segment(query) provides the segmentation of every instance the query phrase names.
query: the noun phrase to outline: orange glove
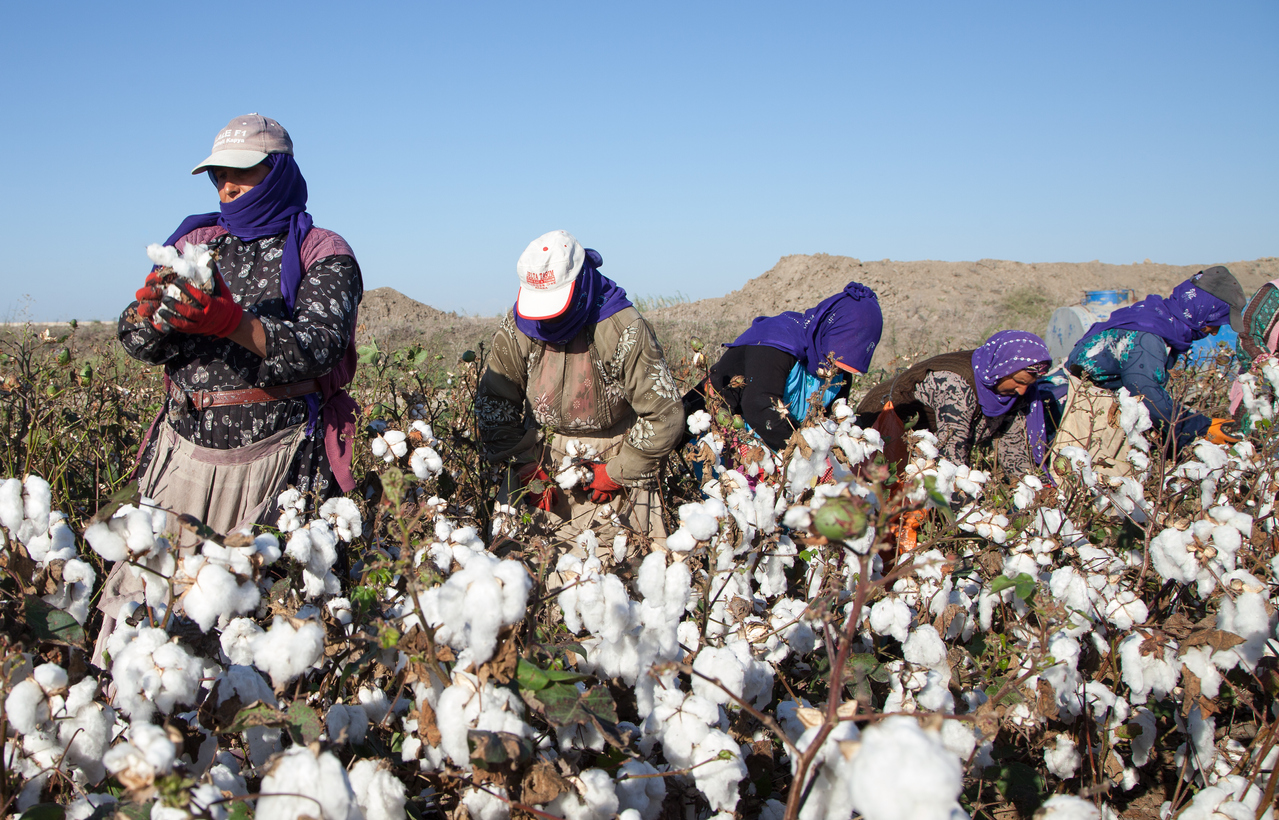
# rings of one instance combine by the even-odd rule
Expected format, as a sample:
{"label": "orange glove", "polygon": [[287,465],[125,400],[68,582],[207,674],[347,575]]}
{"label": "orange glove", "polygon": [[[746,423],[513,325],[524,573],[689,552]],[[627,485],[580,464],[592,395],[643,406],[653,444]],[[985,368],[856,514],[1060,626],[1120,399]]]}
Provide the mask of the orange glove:
{"label": "orange glove", "polygon": [[623,488],[609,477],[605,464],[597,463],[592,465],[594,477],[591,483],[586,489],[591,492],[592,500],[597,503],[607,503]]}
{"label": "orange glove", "polygon": [[535,480],[543,483],[546,488],[540,492],[527,492],[524,499],[537,508],[546,511],[551,511],[558,501],[558,490],[551,478],[540,465],[535,462],[526,465],[517,472],[516,477],[522,487],[526,487]]}
{"label": "orange glove", "polygon": [[189,304],[166,294],[162,299],[158,314],[174,329],[184,333],[215,336],[225,338],[239,327],[244,311],[229,295],[229,289],[220,273],[215,271],[215,286],[213,294],[206,293],[189,281],[179,281],[178,286],[195,304]]}
{"label": "orange glove", "polygon": [[144,286],[136,292],[135,298],[138,303],[137,313],[144,320],[149,321],[159,306],[163,296],[160,278],[157,271],[153,270],[146,278]]}
{"label": "orange glove", "polygon": [[1237,428],[1233,419],[1229,418],[1213,418],[1208,430],[1204,435],[1205,439],[1214,444],[1221,445],[1228,445],[1236,443],[1241,439],[1236,435]]}

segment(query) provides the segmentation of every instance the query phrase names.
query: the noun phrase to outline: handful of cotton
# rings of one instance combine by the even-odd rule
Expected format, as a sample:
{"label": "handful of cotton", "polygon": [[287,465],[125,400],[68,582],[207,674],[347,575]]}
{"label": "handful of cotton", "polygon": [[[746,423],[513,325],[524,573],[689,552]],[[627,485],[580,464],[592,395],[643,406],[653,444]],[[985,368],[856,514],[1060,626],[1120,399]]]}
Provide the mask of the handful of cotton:
{"label": "handful of cotton", "polygon": [[157,272],[165,286],[165,292],[175,298],[183,298],[182,290],[176,286],[176,280],[180,278],[194,283],[204,292],[212,292],[213,276],[212,263],[217,257],[205,244],[194,245],[188,242],[181,253],[174,246],[163,246],[155,242],[147,247],[147,254],[151,261],[160,268]]}

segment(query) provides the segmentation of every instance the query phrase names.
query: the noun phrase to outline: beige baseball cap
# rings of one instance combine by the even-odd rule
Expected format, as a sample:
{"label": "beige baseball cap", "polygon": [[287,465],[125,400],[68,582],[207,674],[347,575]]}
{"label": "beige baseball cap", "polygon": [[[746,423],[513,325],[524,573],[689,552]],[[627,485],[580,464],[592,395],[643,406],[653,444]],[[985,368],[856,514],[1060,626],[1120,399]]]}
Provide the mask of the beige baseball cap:
{"label": "beige baseball cap", "polygon": [[210,156],[192,170],[193,175],[204,172],[210,167],[250,168],[264,161],[268,154],[277,153],[293,155],[293,145],[288,133],[277,121],[254,113],[233,118],[216,136]]}
{"label": "beige baseball cap", "polygon": [[517,261],[517,272],[521,282],[515,310],[522,318],[540,320],[554,318],[564,312],[573,296],[575,282],[583,266],[585,252],[581,244],[568,232],[560,230],[547,233],[530,243]]}

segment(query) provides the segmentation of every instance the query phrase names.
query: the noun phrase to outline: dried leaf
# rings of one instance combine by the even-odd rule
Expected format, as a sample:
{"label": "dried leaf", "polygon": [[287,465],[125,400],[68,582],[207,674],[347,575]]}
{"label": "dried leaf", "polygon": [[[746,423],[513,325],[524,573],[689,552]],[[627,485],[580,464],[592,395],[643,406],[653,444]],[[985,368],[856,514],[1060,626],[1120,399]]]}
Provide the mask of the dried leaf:
{"label": "dried leaf", "polygon": [[1194,629],[1192,622],[1181,612],[1177,612],[1165,620],[1161,625],[1162,629],[1178,641],[1185,639]]}
{"label": "dried leaf", "polygon": [[490,678],[500,684],[510,683],[516,676],[517,667],[520,660],[515,637],[517,629],[513,626],[505,629],[499,635],[497,648],[492,658],[487,662],[481,665],[477,675],[483,681]]}
{"label": "dried leaf", "polygon": [[534,805],[544,805],[569,790],[571,786],[567,780],[558,773],[552,764],[544,760],[539,760],[527,771],[521,783],[521,802]]}
{"label": "dried leaf", "polygon": [[1245,642],[1245,639],[1233,633],[1213,628],[1211,629],[1201,629],[1189,635],[1181,645],[1182,655],[1188,649],[1196,646],[1207,645],[1213,647],[1214,651],[1224,651]]}
{"label": "dried leaf", "polygon": [[1201,682],[1199,677],[1187,667],[1182,668],[1182,685],[1184,692],[1180,708],[1182,718],[1188,717],[1191,710],[1197,703],[1201,694]]}
{"label": "dried leaf", "polygon": [[1040,715],[1049,719],[1058,719],[1058,707],[1055,690],[1052,685],[1041,677],[1036,683],[1036,707]]}

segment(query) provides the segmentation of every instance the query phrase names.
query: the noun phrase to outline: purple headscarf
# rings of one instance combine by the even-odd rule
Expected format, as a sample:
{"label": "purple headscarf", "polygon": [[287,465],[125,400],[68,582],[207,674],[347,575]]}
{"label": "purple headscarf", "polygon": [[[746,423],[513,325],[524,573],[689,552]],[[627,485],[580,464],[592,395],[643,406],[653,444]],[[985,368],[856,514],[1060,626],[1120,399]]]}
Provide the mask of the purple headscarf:
{"label": "purple headscarf", "polygon": [[996,333],[973,352],[971,360],[977,386],[978,399],[983,414],[989,418],[1005,415],[1021,401],[1029,402],[1030,410],[1027,420],[1027,438],[1036,464],[1042,466],[1047,447],[1043,402],[1039,395],[1037,382],[1031,385],[1023,396],[998,394],[994,389],[1000,380],[1021,370],[1051,361],[1051,355],[1042,338],[1028,332],[1008,330]]}
{"label": "purple headscarf", "polygon": [[815,375],[818,368],[824,365],[828,356],[833,353],[838,361],[863,373],[867,372],[875,349],[880,341],[883,325],[882,313],[874,291],[858,282],[849,282],[844,290],[803,313],[789,311],[773,317],[758,316],[749,328],[733,342],[724,346],[729,348],[748,345],[767,345],[794,355],[809,373]]}
{"label": "purple headscarf", "polygon": [[[313,219],[306,211],[307,185],[292,155],[268,154],[265,161],[271,170],[262,182],[229,203],[221,203],[219,213],[198,214],[187,217],[165,244],[171,245],[193,229],[218,225],[245,242],[288,231],[281,263],[280,290],[288,311],[292,314],[303,272],[300,253],[303,241],[313,225]],[[209,174],[216,187],[217,181],[211,168]]]}
{"label": "purple headscarf", "polygon": [[1109,329],[1122,329],[1149,332],[1163,338],[1176,353],[1188,350],[1193,342],[1206,336],[1206,327],[1229,323],[1230,304],[1195,285],[1198,274],[1176,286],[1168,298],[1152,294],[1140,302],[1114,311],[1106,321],[1092,325],[1084,336],[1092,336]]}
{"label": "purple headscarf", "polygon": [[571,303],[565,312],[551,320],[537,320],[524,318],[515,310],[515,323],[518,329],[528,337],[554,345],[564,345],[571,341],[587,324],[595,324],[632,305],[623,289],[610,279],[599,273],[598,268],[602,266],[602,256],[596,250],[586,248],[582,269],[574,283],[574,292]]}

